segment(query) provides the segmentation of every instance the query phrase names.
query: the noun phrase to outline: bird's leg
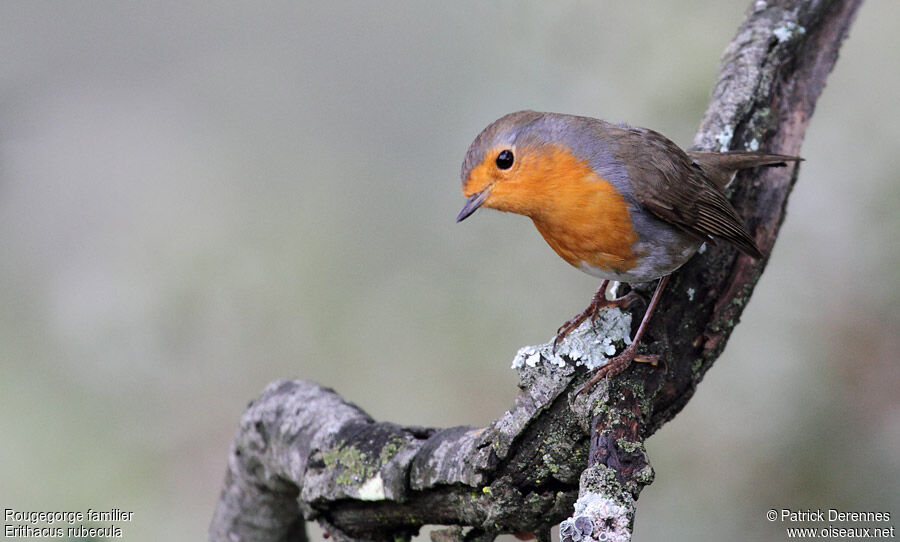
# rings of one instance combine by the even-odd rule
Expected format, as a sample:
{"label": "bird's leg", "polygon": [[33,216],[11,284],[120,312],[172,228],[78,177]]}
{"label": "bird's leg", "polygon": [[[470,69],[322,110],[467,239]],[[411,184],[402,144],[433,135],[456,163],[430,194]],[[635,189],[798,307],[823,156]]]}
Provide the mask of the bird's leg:
{"label": "bird's leg", "polygon": [[601,284],[588,307],[581,313],[564,323],[558,330],[553,346],[554,353],[558,345],[568,334],[579,326],[589,317],[593,323],[602,308],[614,306],[622,308],[630,305],[637,300],[641,299],[638,294],[631,292],[621,297],[611,300],[606,299],[606,291],[610,281],[606,279]]}
{"label": "bird's leg", "polygon": [[652,355],[636,355],[637,347],[643,336],[647,323],[652,315],[664,288],[669,278],[669,274],[661,278],[658,284],[637,331],[630,345],[616,357],[611,359],[604,365],[594,369],[594,375],[575,393],[575,397],[582,393],[591,389],[602,379],[620,374],[634,361],[654,363],[658,362],[658,356]]}

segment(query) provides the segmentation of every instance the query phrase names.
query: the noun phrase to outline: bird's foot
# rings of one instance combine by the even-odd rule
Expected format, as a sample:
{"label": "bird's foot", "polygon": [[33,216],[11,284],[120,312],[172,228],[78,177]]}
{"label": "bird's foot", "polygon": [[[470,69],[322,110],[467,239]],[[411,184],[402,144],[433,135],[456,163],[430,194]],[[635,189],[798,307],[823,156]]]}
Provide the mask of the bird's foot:
{"label": "bird's foot", "polygon": [[589,317],[592,323],[596,320],[601,309],[609,307],[629,308],[638,303],[642,303],[643,299],[640,295],[634,292],[630,292],[625,295],[612,300],[605,299],[605,291],[598,291],[593,298],[589,306],[581,313],[564,323],[558,330],[553,343],[553,352],[555,353],[558,346],[567,335],[580,326]]}
{"label": "bird's foot", "polygon": [[617,356],[609,360],[606,364],[596,368],[592,371],[594,375],[574,393],[573,399],[582,393],[589,391],[598,383],[605,378],[613,377],[621,373],[630,366],[632,362],[647,363],[653,366],[657,366],[660,360],[660,356],[653,354],[636,354],[636,343],[632,343],[621,353]]}

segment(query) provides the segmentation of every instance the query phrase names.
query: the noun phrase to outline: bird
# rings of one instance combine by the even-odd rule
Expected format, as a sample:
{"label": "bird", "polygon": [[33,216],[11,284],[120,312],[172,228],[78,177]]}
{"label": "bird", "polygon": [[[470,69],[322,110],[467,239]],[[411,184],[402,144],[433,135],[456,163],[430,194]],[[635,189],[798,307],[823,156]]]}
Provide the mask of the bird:
{"label": "bird", "polygon": [[628,307],[639,297],[633,292],[609,301],[605,294],[610,281],[633,283],[659,280],[631,344],[604,365],[594,369],[594,374],[575,394],[591,389],[599,380],[622,373],[633,361],[656,362],[657,356],[637,354],[637,348],[671,274],[691,258],[705,241],[723,241],[754,258],[762,258],[761,250],[723,191],[738,170],[762,166],[783,166],[803,159],[795,156],[747,151],[686,151],[657,131],[583,116],[526,110],[507,114],[488,125],[469,146],[461,168],[462,192],[466,200],[455,221],[462,222],[481,207],[528,216],[549,246],[568,264],[603,281],[587,308],[558,328],[553,347],[588,318],[593,321],[604,306]]}

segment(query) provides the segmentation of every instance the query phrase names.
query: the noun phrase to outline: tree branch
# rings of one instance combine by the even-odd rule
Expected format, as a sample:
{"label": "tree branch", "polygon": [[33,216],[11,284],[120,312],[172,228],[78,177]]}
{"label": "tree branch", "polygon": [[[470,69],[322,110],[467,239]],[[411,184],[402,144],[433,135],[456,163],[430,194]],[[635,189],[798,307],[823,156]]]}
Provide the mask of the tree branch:
{"label": "tree branch", "polygon": [[[710,246],[674,274],[644,340],[645,347],[666,361],[659,368],[637,366],[572,400],[573,392],[586,373],[575,364],[595,366],[622,345],[630,333],[631,316],[616,309],[607,310],[595,326],[585,325],[569,335],[554,356],[548,345],[522,348],[514,363],[520,375],[520,391],[512,408],[487,428],[425,429],[375,421],[328,389],[306,381],[281,381],[271,384],[245,412],[231,448],[225,485],[210,527],[210,540],[306,540],[304,521],[317,520],[338,540],[385,540],[411,537],[425,524],[459,526],[432,534],[435,540],[489,540],[501,532],[533,532],[549,540],[549,526],[571,515],[560,527],[563,540],[630,540],[635,500],[653,476],[643,441],[682,409],[725,345],[768,260],[753,260],[726,246]],[[762,0],[754,2],[723,58],[713,97],[694,142],[697,149],[760,149],[797,155],[817,100],[861,0]],[[730,197],[766,255],[773,247],[797,173],[794,167],[743,172],[732,185]]]}

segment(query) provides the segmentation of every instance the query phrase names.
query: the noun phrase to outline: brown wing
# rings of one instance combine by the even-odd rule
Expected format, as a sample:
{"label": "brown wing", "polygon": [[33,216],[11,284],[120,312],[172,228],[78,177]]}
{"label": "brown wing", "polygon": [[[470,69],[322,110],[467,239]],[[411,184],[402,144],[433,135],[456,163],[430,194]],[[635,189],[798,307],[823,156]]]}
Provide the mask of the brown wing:
{"label": "brown wing", "polygon": [[702,238],[720,238],[732,244],[742,251],[758,259],[762,254],[739,216],[726,197],[682,149],[660,134],[650,130],[624,129],[620,135],[617,147],[619,158],[626,166],[638,202],[658,217]]}

